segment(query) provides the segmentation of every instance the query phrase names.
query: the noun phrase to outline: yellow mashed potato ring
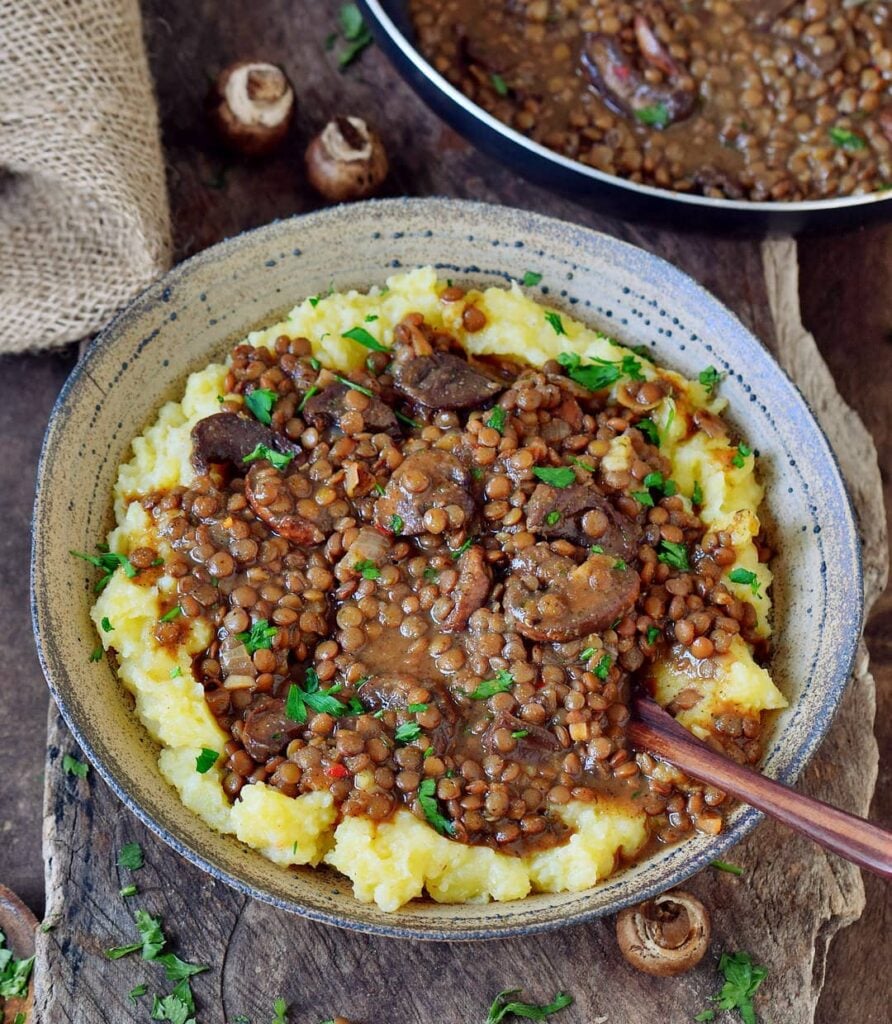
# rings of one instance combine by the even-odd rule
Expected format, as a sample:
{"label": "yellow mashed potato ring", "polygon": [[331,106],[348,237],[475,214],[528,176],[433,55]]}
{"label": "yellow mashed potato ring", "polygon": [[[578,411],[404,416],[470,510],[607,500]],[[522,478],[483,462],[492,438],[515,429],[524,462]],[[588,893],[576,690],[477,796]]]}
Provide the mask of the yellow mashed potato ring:
{"label": "yellow mashed potato ring", "polygon": [[[195,762],[203,747],[221,752],[226,740],[191,673],[191,657],[208,646],[211,626],[197,618],[176,652],[157,644],[152,628],[175,592],[175,580],[163,574],[148,586],[117,572],[95,603],[92,616],[104,646],[117,652],[119,678],[135,698],[137,714],[160,747],[159,769],[187,806],[215,830],[229,833],[281,866],[326,862],[352,879],[355,896],[391,912],[425,892],[440,903],[519,899],[531,892],[581,891],[611,875],[621,857],[633,858],[648,841],[645,814],[627,801],[603,797],[588,805],[573,801],[558,811],[574,833],[565,845],[517,858],[483,847],[465,846],[446,839],[402,808],[387,823],[349,816],[336,826],[336,809],[329,793],[313,792],[292,799],[263,784],[247,786],[232,805],[224,794],[219,763],[201,775]],[[470,293],[469,298],[486,314],[486,327],[471,335],[463,330],[459,305],[439,301],[445,285],[429,267],[389,277],[385,288],[307,298],[281,322],[247,337],[250,344],[271,347],[279,336],[307,337],[321,362],[344,373],[363,364],[367,351],[342,334],[360,324],[382,344],[391,345],[395,326],[410,312],[421,312],[432,326],[451,331],[471,353],[516,356],[538,365],[566,350],[587,358],[621,359],[629,350],[562,313],[560,336],[544,315],[546,308],[527,297],[518,285]],[[750,455],[737,467],[727,441],[692,430],[691,417],[698,408],[720,413],[724,404],[698,384],[644,360],[640,363],[645,377],[671,379],[678,397],[664,399],[652,415],[681,495],[690,500],[697,483],[704,494],[699,513],[707,528],[731,532],[738,565],[756,573],[760,587],[758,631],[770,636],[770,569],[759,561],[754,539],[759,530],[758,508],[763,496]],[[197,421],[218,411],[227,367],[215,363],[189,376],[182,401],[165,403],[155,422],[133,441],[133,457],[120,468],[114,494],[116,525],[107,539],[112,551],[123,552],[150,545],[166,558],[173,552],[156,534],[139,498],[192,480],[190,431]],[[733,709],[752,716],[787,703],[739,637],[726,655],[715,658],[715,676],[705,681],[684,666],[662,663],[653,672],[661,704],[695,681],[704,697],[678,719],[702,736],[712,715]],[[619,469],[631,456],[627,439],[618,438],[605,459]],[[726,581],[730,590],[744,599],[752,596],[750,586]],[[103,617],[114,625],[113,632],[100,629]]]}

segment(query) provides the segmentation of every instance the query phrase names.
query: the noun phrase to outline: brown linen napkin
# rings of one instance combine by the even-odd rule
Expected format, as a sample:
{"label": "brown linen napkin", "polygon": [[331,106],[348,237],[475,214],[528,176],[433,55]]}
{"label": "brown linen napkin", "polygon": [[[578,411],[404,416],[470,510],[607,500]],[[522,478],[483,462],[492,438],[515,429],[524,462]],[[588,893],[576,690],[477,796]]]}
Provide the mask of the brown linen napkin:
{"label": "brown linen napkin", "polygon": [[170,264],[170,225],[156,108],[142,37],[138,0],[0,0],[0,354],[61,345],[93,331]]}

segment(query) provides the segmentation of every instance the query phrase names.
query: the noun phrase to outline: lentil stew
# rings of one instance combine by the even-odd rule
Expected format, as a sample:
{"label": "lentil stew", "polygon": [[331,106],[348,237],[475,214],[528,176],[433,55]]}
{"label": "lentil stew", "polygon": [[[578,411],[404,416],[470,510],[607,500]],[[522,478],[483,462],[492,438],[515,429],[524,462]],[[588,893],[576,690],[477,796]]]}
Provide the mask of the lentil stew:
{"label": "lentil stew", "polygon": [[[330,792],[339,816],[388,821],[401,806],[456,841],[519,856],[563,844],[571,834],[559,808],[609,798],[644,812],[653,844],[721,830],[726,797],[630,746],[625,732],[634,688],[651,689],[657,663],[693,666],[692,682],[669,701],[670,711],[683,714],[704,699],[695,682],[742,641],[764,659],[768,644],[756,610],[756,573],[739,568],[754,597],[747,601],[723,581],[738,559],[731,532],[706,527],[695,502],[680,494],[651,416],[658,404],[675,395],[677,377],[641,372],[652,365],[644,354],[582,365],[577,355],[532,367],[515,358],[471,356],[457,337],[412,311],[396,324],[389,349],[358,327],[347,335],[370,350],[363,367],[346,376],[321,364],[307,338],[281,335],[268,345],[234,347],[217,411],[192,427],[193,481],[139,498],[168,557],[162,569],[151,546],[129,551],[137,583],[151,586],[161,571],[176,580],[176,592],[153,627],[160,646],[176,651],[195,622],[209,623],[212,639],[193,659],[192,672],[227,740],[219,761],[223,789],[231,801],[258,782],[288,797]],[[729,704],[711,717],[708,741],[743,763],[759,760],[761,719]],[[450,285],[438,293],[442,307],[457,310],[469,336],[486,328],[486,315],[463,290]],[[691,429],[722,441],[731,464],[752,454],[743,442],[733,447],[721,418],[701,409]],[[770,551],[759,537],[758,558],[766,562]]]}
{"label": "lentil stew", "polygon": [[484,109],[537,142],[586,165],[642,184],[718,198],[794,202],[882,191],[892,186],[892,12],[886,2],[849,3],[845,0],[755,1],[734,4],[724,0],[653,0],[641,5],[609,0],[409,0],[418,47],[436,69]]}

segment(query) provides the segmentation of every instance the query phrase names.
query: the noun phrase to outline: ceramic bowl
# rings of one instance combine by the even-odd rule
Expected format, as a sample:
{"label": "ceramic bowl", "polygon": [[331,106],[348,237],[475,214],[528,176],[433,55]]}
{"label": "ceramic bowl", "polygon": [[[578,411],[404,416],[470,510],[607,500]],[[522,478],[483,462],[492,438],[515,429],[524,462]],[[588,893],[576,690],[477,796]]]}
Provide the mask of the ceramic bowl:
{"label": "ceramic bowl", "polygon": [[532,269],[542,274],[539,297],[630,344],[652,345],[657,360],[692,377],[710,363],[728,373],[721,389],[730,402],[731,418],[759,453],[760,472],[767,488],[765,513],[778,554],[774,563],[777,636],[772,671],[791,706],[772,721],[764,761],[765,773],[788,783],[795,779],[827,730],[849,675],[861,619],[859,544],[850,504],[832,451],[801,395],[753,335],[709,294],[669,264],[621,241],[563,222],[501,207],[438,199],[405,199],[346,206],[276,223],[213,246],[178,267],[138,297],[91,345],[59,397],[48,428],[38,474],[32,561],[33,623],[48,684],[69,726],[96,769],[133,813],[188,860],[244,893],[309,918],[383,935],[433,939],[485,938],[543,930],[603,915],[676,885],[724,853],[755,826],[760,816],[748,807],[735,808],[722,835],[677,844],[586,892],[531,896],[518,902],[460,905],[418,901],[391,915],[355,900],[345,879],[326,869],[283,870],[232,838],[218,835],[188,810],[158,772],[157,752],[106,662],[87,662],[96,639],[89,617],[92,576],[68,551],[92,549],[112,524],[111,492],[120,462],[129,457],[131,440],[153,420],[161,402],[180,396],[187,374],[220,357],[250,330],[275,321],[307,294],[381,284],[393,271],[431,264],[461,285],[499,285]]}

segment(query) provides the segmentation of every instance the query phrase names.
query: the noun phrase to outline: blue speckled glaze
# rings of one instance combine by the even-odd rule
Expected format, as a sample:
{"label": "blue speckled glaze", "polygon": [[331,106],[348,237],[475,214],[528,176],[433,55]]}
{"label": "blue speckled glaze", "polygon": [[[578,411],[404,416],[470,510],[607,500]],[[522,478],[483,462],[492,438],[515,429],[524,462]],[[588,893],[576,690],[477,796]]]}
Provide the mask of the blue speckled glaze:
{"label": "blue speckled glaze", "polygon": [[187,810],[157,772],[157,753],[106,663],[88,664],[87,655],[96,642],[87,613],[93,596],[88,572],[66,552],[91,548],[111,526],[111,491],[119,463],[129,456],[130,440],[155,418],[161,402],[180,395],[186,375],[220,356],[252,328],[273,322],[306,295],[382,283],[393,270],[432,264],[459,284],[502,285],[532,269],[544,276],[529,293],[632,344],[646,344],[659,361],[691,376],[710,363],[729,374],[722,386],[732,421],[759,454],[760,475],[767,488],[763,510],[775,549],[775,648],[771,671],[792,705],[776,717],[762,770],[786,783],[795,780],[826,732],[850,674],[862,616],[860,548],[852,511],[833,453],[799,392],[762,346],[727,309],[680,271],[640,249],[577,226],[507,208],[449,200],[379,200],[271,224],[213,247],[181,265],[135,300],[95,341],[64,387],[52,415],[39,466],[32,559],[32,610],[40,657],[51,691],[82,748],[112,789],[137,816],[188,860],[248,895],[316,920],[378,934],[429,939],[477,939],[540,931],[606,914],[677,884],[723,854],[758,823],[759,813],[739,806],[718,838],[699,837],[669,848],[586,892],[531,896],[515,903],[449,906],[418,900],[393,915],[354,900],[344,879],[328,869],[284,871],[231,838],[217,835]]}

